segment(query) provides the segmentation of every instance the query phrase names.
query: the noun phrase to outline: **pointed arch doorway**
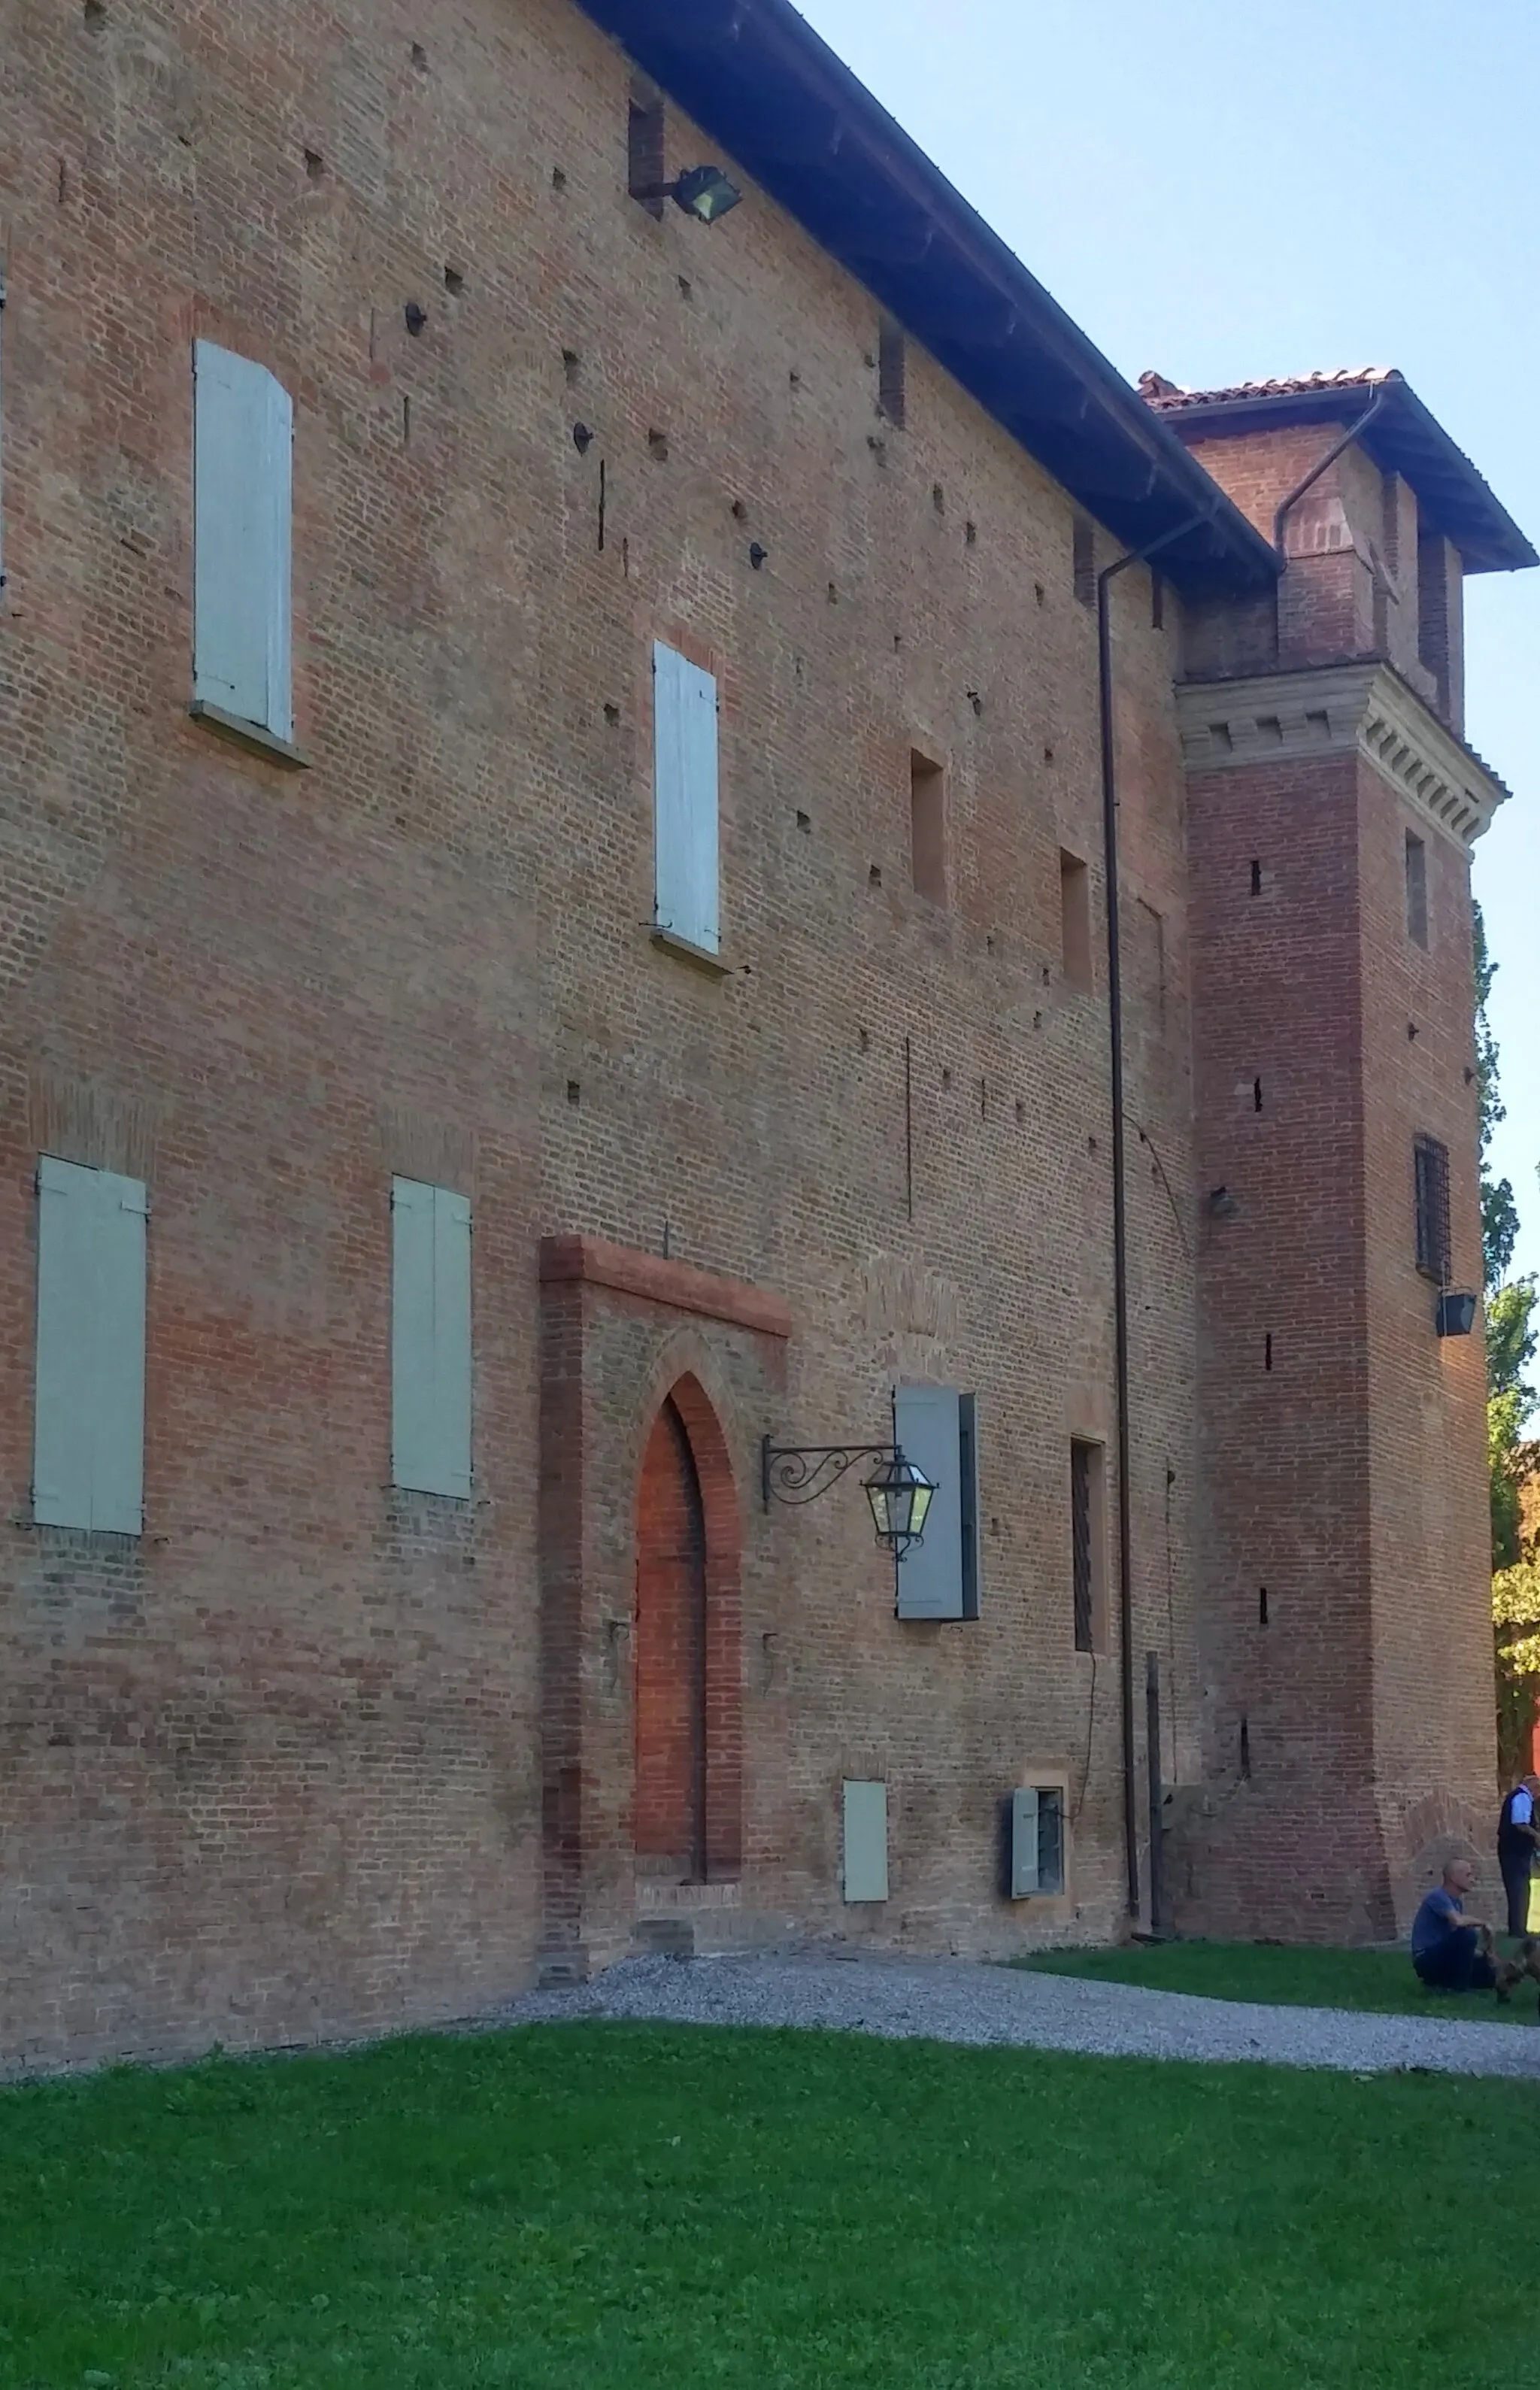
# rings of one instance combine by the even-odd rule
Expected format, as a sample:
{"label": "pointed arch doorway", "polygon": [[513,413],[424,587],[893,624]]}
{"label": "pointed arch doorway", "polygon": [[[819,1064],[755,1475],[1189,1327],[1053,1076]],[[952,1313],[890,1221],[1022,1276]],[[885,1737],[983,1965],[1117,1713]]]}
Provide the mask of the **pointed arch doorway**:
{"label": "pointed arch doorway", "polygon": [[740,1861],[741,1767],[737,1503],[725,1444],[712,1407],[695,1379],[677,1383],[659,1407],[644,1449],[637,1495],[635,1611],[634,1843],[637,1872],[661,1882],[699,1883],[737,1874]]}

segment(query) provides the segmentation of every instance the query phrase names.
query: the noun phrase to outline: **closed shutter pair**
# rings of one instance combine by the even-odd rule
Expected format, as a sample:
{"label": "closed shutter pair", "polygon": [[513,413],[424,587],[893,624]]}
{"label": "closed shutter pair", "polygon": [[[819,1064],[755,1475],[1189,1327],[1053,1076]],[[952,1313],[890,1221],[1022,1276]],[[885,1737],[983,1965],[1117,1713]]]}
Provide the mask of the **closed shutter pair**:
{"label": "closed shutter pair", "polygon": [[979,1524],[976,1396],[934,1385],[900,1385],[894,1394],[895,1438],[906,1459],[916,1463],[935,1486],[921,1542],[910,1548],[898,1561],[897,1615],[904,1619],[972,1620],[979,1616],[982,1577]]}
{"label": "closed shutter pair", "polygon": [[[39,1525],[138,1536],[143,1528],[148,1195],[140,1180],[45,1156],[38,1167],[38,1240],[32,1512]],[[467,1499],[471,1489],[470,1214],[468,1200],[455,1191],[398,1178],[392,1187],[392,1483],[404,1488]]]}

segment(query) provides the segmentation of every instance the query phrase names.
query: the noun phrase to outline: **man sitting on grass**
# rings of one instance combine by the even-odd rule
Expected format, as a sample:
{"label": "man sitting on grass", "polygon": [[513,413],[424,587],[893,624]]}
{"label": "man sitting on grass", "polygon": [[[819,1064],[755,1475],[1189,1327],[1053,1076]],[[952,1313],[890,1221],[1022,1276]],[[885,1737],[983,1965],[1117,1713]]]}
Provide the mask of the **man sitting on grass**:
{"label": "man sitting on grass", "polygon": [[1442,1884],[1428,1893],[1418,1908],[1411,1930],[1411,1956],[1416,1973],[1427,1987],[1458,1992],[1493,1988],[1496,1978],[1491,1955],[1491,1934],[1485,1921],[1466,1914],[1463,1903],[1474,1881],[1475,1868],[1469,1859],[1456,1857],[1444,1863]]}

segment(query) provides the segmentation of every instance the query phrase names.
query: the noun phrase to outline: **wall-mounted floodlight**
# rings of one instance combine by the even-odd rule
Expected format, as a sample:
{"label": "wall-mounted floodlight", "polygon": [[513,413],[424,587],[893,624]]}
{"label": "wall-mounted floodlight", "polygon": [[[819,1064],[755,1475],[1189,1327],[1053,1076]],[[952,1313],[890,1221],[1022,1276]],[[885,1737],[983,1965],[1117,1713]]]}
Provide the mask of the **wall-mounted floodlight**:
{"label": "wall-mounted floodlight", "polygon": [[702,224],[711,225],[739,204],[742,195],[718,166],[701,165],[686,171],[672,182],[634,190],[631,196],[642,201],[671,198],[682,212]]}

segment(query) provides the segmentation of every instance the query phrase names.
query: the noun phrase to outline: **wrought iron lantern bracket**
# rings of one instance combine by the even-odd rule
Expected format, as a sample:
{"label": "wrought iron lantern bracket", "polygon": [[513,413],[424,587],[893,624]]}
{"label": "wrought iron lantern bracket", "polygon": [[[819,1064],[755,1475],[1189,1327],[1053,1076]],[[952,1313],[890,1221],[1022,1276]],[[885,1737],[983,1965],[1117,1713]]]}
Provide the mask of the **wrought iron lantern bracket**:
{"label": "wrought iron lantern bracket", "polygon": [[857,1461],[873,1460],[879,1465],[862,1483],[879,1540],[891,1550],[896,1562],[920,1540],[936,1485],[905,1454],[896,1442],[852,1446],[802,1447],[776,1446],[767,1435],[762,1444],[762,1497],[766,1511],[773,1498],[793,1506],[811,1504],[838,1483]]}
{"label": "wrought iron lantern bracket", "polygon": [[766,1435],[762,1443],[762,1490],[764,1508],[767,1512],[773,1498],[795,1507],[814,1501],[835,1486],[856,1462],[865,1459],[892,1460],[900,1456],[893,1443],[849,1446],[808,1447],[778,1446]]}

